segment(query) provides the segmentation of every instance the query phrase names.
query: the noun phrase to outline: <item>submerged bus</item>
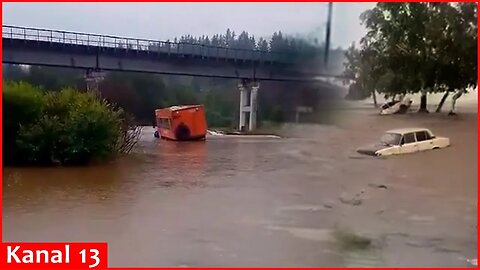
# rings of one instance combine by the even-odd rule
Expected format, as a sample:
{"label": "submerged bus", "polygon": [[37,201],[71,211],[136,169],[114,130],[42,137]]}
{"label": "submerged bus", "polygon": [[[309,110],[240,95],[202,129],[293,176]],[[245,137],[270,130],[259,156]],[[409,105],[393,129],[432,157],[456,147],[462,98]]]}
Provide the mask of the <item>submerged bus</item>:
{"label": "submerged bus", "polygon": [[204,140],[207,132],[207,127],[204,106],[202,105],[184,105],[180,106],[174,106],[155,110],[157,130],[155,133],[155,137],[170,140],[182,141],[195,140]]}

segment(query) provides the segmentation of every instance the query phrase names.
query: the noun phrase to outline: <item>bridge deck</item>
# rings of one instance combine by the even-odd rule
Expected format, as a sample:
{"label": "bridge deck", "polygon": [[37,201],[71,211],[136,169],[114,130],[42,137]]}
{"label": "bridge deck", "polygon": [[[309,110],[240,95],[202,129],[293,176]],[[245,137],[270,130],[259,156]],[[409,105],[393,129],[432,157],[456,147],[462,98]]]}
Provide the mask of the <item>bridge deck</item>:
{"label": "bridge deck", "polygon": [[135,52],[145,52],[153,54],[162,54],[199,57],[232,60],[251,61],[281,64],[288,64],[292,60],[289,54],[257,50],[250,50],[197,44],[177,42],[161,41],[113,36],[64,31],[2,25],[2,38],[5,40],[22,40],[26,42],[34,41],[40,43],[49,43],[59,45],[72,45],[94,47],[104,50],[121,50]]}

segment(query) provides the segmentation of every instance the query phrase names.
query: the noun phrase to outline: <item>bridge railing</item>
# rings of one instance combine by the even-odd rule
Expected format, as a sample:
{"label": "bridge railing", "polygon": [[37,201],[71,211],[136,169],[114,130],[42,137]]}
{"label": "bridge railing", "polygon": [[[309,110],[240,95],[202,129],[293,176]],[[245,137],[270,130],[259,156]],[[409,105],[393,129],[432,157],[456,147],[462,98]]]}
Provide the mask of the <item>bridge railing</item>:
{"label": "bridge railing", "polygon": [[30,41],[46,42],[73,45],[90,46],[104,48],[111,48],[136,51],[143,51],[161,53],[184,55],[191,55],[205,57],[244,60],[250,60],[270,62],[289,62],[285,54],[266,51],[241,49],[189,43],[161,41],[111,36],[107,35],[91,34],[65,31],[2,25],[2,38],[14,39]]}

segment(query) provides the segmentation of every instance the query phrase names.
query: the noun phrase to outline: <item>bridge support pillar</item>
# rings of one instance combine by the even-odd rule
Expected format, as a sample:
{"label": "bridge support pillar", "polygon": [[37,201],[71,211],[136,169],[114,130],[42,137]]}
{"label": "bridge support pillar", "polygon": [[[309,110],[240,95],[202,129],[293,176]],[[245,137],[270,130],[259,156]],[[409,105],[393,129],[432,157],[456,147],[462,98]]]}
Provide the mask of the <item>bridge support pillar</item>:
{"label": "bridge support pillar", "polygon": [[252,84],[250,95],[250,108],[249,127],[249,131],[252,131],[256,129],[257,111],[257,101],[259,85],[258,83],[253,85]]}
{"label": "bridge support pillar", "polygon": [[239,113],[239,131],[244,131],[246,127],[246,121],[247,113],[248,113],[246,110],[248,93],[248,89],[246,89],[244,84],[242,83],[238,84],[238,86],[240,93],[240,97],[239,104],[240,102]]}
{"label": "bridge support pillar", "polygon": [[258,83],[252,85],[250,89],[247,84],[243,82],[237,85],[240,92],[239,125],[239,131],[247,131],[247,121],[248,123],[248,131],[252,131],[256,129],[257,107],[257,100],[259,87]]}

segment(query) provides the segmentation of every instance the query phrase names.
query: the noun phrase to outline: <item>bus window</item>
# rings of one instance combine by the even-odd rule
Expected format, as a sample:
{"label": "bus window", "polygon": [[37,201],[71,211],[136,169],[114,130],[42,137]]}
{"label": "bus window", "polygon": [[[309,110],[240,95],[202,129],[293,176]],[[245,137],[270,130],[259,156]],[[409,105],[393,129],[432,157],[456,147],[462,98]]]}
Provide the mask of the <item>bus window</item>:
{"label": "bus window", "polygon": [[170,119],[166,118],[160,118],[160,124],[159,122],[160,128],[165,129],[170,129],[171,126]]}

